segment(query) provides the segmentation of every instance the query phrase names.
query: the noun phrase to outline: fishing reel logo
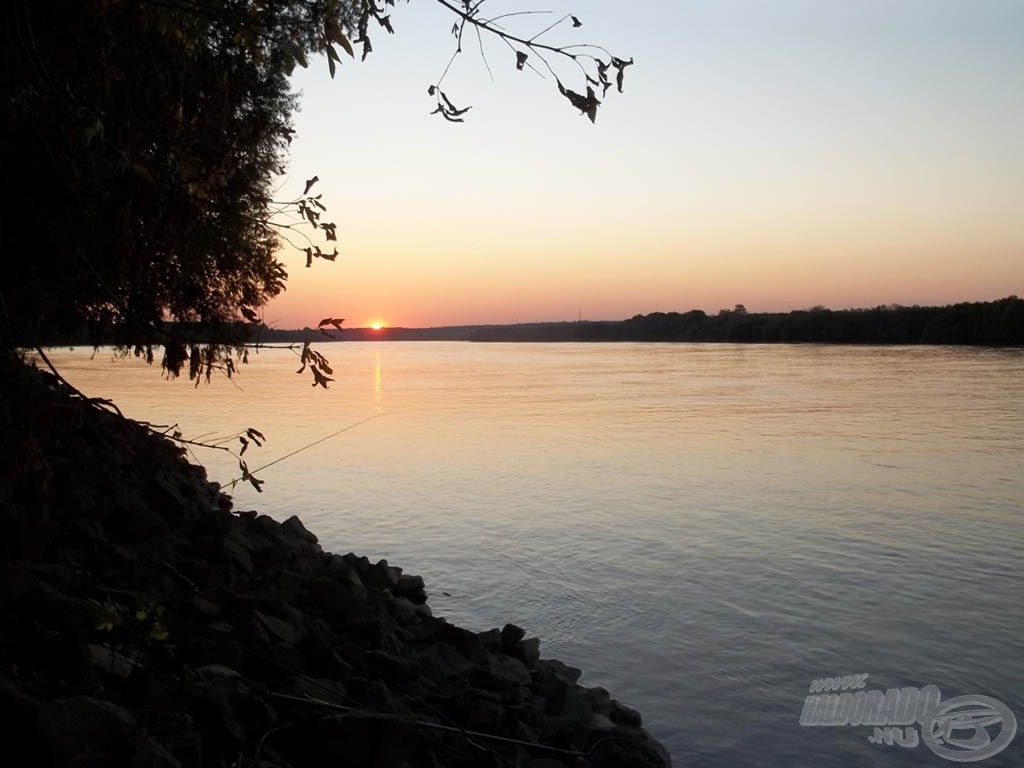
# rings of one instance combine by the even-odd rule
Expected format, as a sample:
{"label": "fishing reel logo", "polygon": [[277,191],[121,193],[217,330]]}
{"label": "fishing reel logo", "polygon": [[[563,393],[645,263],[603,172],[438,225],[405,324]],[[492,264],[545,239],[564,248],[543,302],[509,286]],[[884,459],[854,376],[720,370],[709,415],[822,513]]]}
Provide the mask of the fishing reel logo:
{"label": "fishing reel logo", "polygon": [[996,699],[980,695],[959,696],[943,701],[939,689],[934,686],[881,690],[863,690],[868,673],[842,677],[818,679],[812,682],[800,718],[801,726],[873,726],[873,734],[867,737],[870,743],[911,748],[922,742],[937,755],[953,762],[975,762],[999,754],[1016,735],[1016,720],[1010,708]]}

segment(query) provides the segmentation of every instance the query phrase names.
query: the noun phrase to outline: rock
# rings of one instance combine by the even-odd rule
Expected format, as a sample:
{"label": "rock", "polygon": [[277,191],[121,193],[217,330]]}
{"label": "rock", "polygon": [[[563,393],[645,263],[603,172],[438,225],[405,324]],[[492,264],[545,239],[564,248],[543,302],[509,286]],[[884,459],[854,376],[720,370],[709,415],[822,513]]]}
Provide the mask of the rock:
{"label": "rock", "polygon": [[479,667],[467,659],[448,643],[442,642],[437,642],[429,645],[422,651],[419,657],[419,663],[423,674],[431,679],[441,683],[470,674]]}
{"label": "rock", "polygon": [[[432,617],[423,579],[380,560],[326,553],[296,516],[282,524],[257,512],[229,514],[230,501],[174,448],[137,426],[79,403],[51,422],[61,428],[35,430],[41,465],[21,475],[16,493],[0,476],[0,663],[0,708],[7,719],[8,755],[43,748],[40,764],[121,765],[136,768],[205,768],[254,759],[269,768],[322,765],[325,753],[351,765],[469,768],[483,762],[549,768],[571,764],[573,756],[482,741],[494,755],[467,749],[463,734],[409,724],[409,712],[450,725],[592,753],[593,765],[668,767],[668,754],[642,730],[640,713],[612,699],[605,689],[580,687],[580,669],[540,657],[540,641],[514,624],[477,633]],[[0,395],[0,431],[10,426],[9,414],[23,412],[6,380]],[[377,710],[364,715],[349,711],[352,706]],[[22,445],[24,434],[0,445]]]}
{"label": "rock", "polygon": [[183,768],[182,764],[172,753],[159,743],[149,738],[145,738],[139,744],[130,764],[130,768]]}
{"label": "rock", "polygon": [[290,517],[281,524],[284,535],[290,538],[313,544],[318,544],[318,538],[312,533],[308,531],[297,516]]}
{"label": "rock", "polygon": [[308,634],[307,630],[299,623],[294,623],[254,609],[254,616],[272,636],[288,644],[294,645],[302,641]]}
{"label": "rock", "polygon": [[363,576],[363,580],[367,587],[371,589],[378,590],[386,589],[394,593],[397,587],[401,573],[401,569],[389,566],[387,560],[383,559],[371,566]]}
{"label": "rock", "polygon": [[116,484],[113,495],[107,504],[109,519],[108,528],[115,542],[123,544],[138,543],[169,531],[170,527],[161,515],[145,503],[133,489],[123,484]]}
{"label": "rock", "polygon": [[617,729],[594,729],[588,735],[588,750],[594,765],[607,765],[619,768],[671,768],[671,757],[662,745],[652,739],[644,732],[625,733]]}
{"label": "rock", "polygon": [[185,496],[178,487],[160,473],[156,473],[150,477],[144,491],[144,497],[148,505],[170,525],[179,525],[191,519],[196,519],[198,511],[186,500]]}
{"label": "rock", "polygon": [[74,758],[79,761],[88,755],[94,765],[108,759],[111,764],[125,762],[131,752],[131,736],[136,727],[135,719],[130,711],[111,702],[87,696],[77,696],[51,701],[42,707],[39,714],[39,723],[47,746],[56,761],[63,763]]}
{"label": "rock", "polygon": [[501,631],[501,638],[502,644],[505,649],[510,649],[525,637],[525,630],[513,624],[509,623],[504,626]]}
{"label": "rock", "polygon": [[511,653],[523,661],[528,666],[534,665],[540,658],[540,641],[538,637],[522,639],[511,648]]}
{"label": "rock", "polygon": [[235,566],[243,573],[250,576],[254,573],[255,567],[252,559],[247,551],[235,541],[225,538],[221,543],[221,547],[220,556],[227,562]]}
{"label": "rock", "polygon": [[411,623],[421,615],[418,606],[408,599],[403,597],[395,597],[388,601],[390,612],[397,622],[403,625]]}
{"label": "rock", "polygon": [[363,701],[372,711],[390,714],[398,714],[408,710],[402,703],[399,697],[395,695],[383,680],[377,677],[368,687],[363,695]]}
{"label": "rock", "polygon": [[512,688],[523,685],[528,685],[531,681],[530,672],[523,663],[517,658],[500,653],[489,654],[487,668],[486,683],[496,689]]}
{"label": "rock", "polygon": [[425,584],[422,576],[416,575],[407,575],[403,574],[398,577],[395,587],[395,594],[400,596],[407,597],[411,595],[418,595],[424,592]]}
{"label": "rock", "polygon": [[220,606],[216,603],[199,595],[193,595],[188,598],[187,603],[187,607],[194,618],[201,621],[218,619],[223,615]]}
{"label": "rock", "polygon": [[621,725],[632,727],[640,727],[642,723],[641,713],[613,699],[610,703],[609,715],[612,722]]}
{"label": "rock", "polygon": [[311,611],[317,614],[334,627],[340,628],[352,625],[367,614],[368,610],[365,601],[361,600],[343,585],[334,579],[324,576],[315,578],[309,583],[307,597]]}
{"label": "rock", "polygon": [[102,646],[90,643],[89,648],[91,657],[95,666],[105,673],[124,679],[128,678],[143,666],[140,662],[108,646]]}
{"label": "rock", "polygon": [[243,727],[230,703],[230,691],[215,682],[202,682],[191,685],[189,692],[189,710],[199,731],[208,736],[219,751],[230,752],[236,750],[247,741],[247,735]]}
{"label": "rock", "polygon": [[487,665],[488,654],[481,639],[475,633],[448,623],[443,618],[436,622],[439,639],[451,645],[468,660],[481,665]]}
{"label": "rock", "polygon": [[234,669],[220,664],[210,664],[195,668],[196,674],[203,678],[208,680],[217,679],[238,681],[242,679],[241,673]]}
{"label": "rock", "polygon": [[566,681],[570,683],[576,683],[582,675],[582,671],[580,669],[567,665],[560,661],[552,659],[538,661],[535,667],[538,678],[542,681],[550,680],[555,678]]}
{"label": "rock", "polygon": [[488,630],[478,633],[481,642],[487,651],[492,652],[500,651],[502,647],[501,629],[493,628]]}
{"label": "rock", "polygon": [[376,650],[365,651],[364,657],[371,668],[383,674],[384,678],[399,682],[412,682],[420,677],[420,665],[415,659],[407,658],[394,654]]}

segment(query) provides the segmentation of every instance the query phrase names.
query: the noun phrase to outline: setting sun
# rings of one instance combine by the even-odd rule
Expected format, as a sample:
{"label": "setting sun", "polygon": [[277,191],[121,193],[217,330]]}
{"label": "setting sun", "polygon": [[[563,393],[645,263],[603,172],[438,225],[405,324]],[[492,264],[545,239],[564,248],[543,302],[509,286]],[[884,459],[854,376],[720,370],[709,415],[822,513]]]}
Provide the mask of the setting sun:
{"label": "setting sun", "polygon": [[370,327],[374,330],[381,330],[384,326],[384,322],[377,320],[370,322]]}

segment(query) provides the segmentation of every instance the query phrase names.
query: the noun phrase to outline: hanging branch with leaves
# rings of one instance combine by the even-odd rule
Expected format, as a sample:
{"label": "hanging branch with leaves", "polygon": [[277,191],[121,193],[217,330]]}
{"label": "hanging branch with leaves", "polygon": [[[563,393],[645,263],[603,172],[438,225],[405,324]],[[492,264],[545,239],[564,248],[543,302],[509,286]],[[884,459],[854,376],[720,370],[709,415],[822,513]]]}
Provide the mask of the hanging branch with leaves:
{"label": "hanging branch with leaves", "polygon": [[[539,15],[549,13],[542,11],[517,11],[488,16],[483,13],[487,0],[462,0],[461,5],[445,0],[434,0],[458,17],[450,30],[456,41],[452,56],[437,82],[428,86],[428,94],[436,98],[436,109],[432,112],[451,122],[464,122],[463,116],[471,107],[457,108],[441,87],[455,60],[463,51],[463,41],[467,30],[472,30],[476,36],[485,66],[490,70],[484,51],[482,33],[492,36],[503,42],[515,55],[516,70],[530,69],[543,79],[547,76],[531,62],[531,56],[535,57],[556,83],[559,93],[592,122],[596,121],[597,110],[600,104],[595,88],[600,90],[602,100],[612,85],[609,73],[614,69],[616,90],[622,93],[625,68],[633,64],[633,59],[626,60],[613,55],[601,46],[589,44],[555,45],[543,42],[539,38],[560,27],[580,28],[583,24],[576,15],[567,14],[528,37],[510,32],[503,23],[509,18]],[[551,62],[556,59],[568,60],[576,68],[586,84],[586,95],[582,94],[565,86]]]}

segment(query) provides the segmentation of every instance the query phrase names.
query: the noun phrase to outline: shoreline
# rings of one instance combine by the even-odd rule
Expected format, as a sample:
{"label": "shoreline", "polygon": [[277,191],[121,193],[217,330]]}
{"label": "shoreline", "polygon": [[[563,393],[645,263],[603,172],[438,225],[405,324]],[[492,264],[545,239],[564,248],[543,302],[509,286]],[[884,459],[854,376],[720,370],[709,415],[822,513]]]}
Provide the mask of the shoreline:
{"label": "shoreline", "polygon": [[47,375],[19,370],[0,404],[0,431],[8,448],[0,483],[0,506],[5,533],[0,549],[0,589],[4,618],[0,628],[0,697],[17,745],[49,757],[49,765],[316,766],[333,757],[368,766],[509,764],[537,768],[565,765],[670,766],[669,754],[643,729],[641,715],[601,688],[579,686],[580,670],[541,655],[540,640],[511,624],[477,633],[432,616],[424,580],[382,561],[326,552],[296,516],[281,523],[252,511],[232,512],[232,501],[168,440],[61,390]]}

